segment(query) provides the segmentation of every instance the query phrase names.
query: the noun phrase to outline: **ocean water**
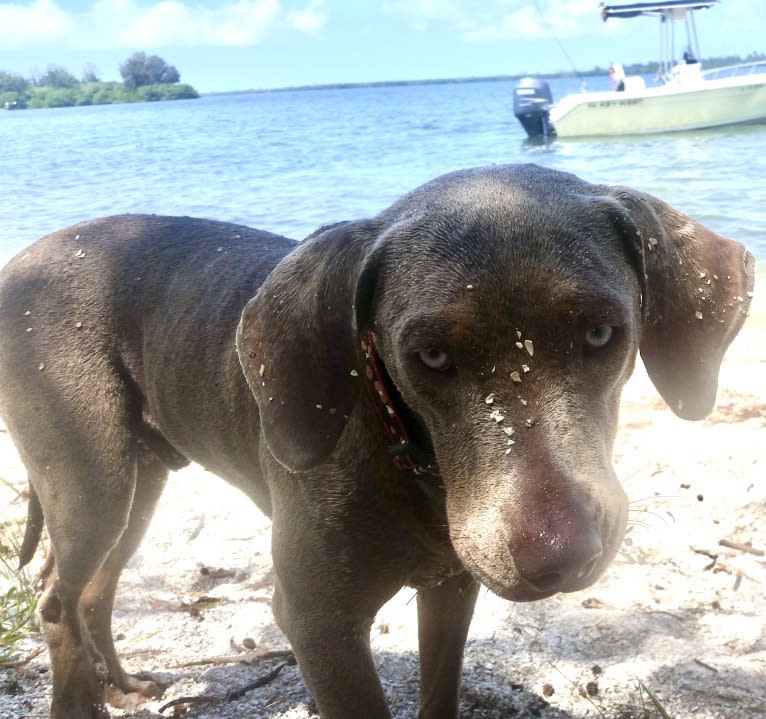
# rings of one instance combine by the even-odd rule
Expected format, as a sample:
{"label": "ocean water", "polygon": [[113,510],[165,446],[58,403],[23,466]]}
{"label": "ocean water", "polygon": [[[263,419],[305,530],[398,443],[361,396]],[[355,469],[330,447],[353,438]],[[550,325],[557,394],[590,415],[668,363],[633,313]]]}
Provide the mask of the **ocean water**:
{"label": "ocean water", "polygon": [[[558,141],[545,146],[530,144],[512,112],[513,81],[477,82],[213,95],[194,101],[9,112],[0,112],[0,265],[38,237],[77,221],[115,213],[136,212],[195,215],[242,223],[301,239],[324,223],[373,215],[412,188],[440,174],[461,168],[495,163],[530,162],[572,172],[592,182],[627,185],[656,194],[721,233],[745,243],[761,260],[766,259],[766,124],[619,140]],[[551,81],[555,98],[577,89],[579,80]],[[595,90],[604,79],[595,77],[589,85]]]}

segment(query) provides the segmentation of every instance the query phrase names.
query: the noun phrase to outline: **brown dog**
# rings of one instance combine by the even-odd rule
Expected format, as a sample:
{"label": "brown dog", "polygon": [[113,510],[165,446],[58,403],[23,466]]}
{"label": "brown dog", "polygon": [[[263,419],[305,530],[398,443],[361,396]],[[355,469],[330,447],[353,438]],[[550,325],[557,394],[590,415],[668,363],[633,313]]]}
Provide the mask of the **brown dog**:
{"label": "brown dog", "polygon": [[752,258],[738,243],[725,239],[652,197],[628,189],[588,184],[566,173],[530,166],[495,166],[449,174],[418,188],[373,219],[334,225],[300,243],[240,226],[186,218],[120,216],[83,223],[41,239],[9,263],[0,277],[0,386],[3,414],[29,474],[32,495],[22,562],[29,560],[45,520],[55,563],[39,605],[53,669],[52,718],[106,718],[105,697],[118,702],[121,694],[153,695],[157,687],[126,675],[116,656],[109,623],[119,573],[141,539],[168,472],[192,460],[232,482],[273,518],[274,611],[324,718],[381,719],[390,716],[370,653],[368,632],[376,612],[403,584],[417,587],[421,669],[420,718],[456,717],[462,655],[479,582],[512,601],[533,600],[586,587],[597,579],[619,548],[626,522],[626,500],[610,462],[621,388],[631,374],[638,348],[658,391],[681,418],[702,419],[714,404],[720,359],[745,318],[753,273]]}

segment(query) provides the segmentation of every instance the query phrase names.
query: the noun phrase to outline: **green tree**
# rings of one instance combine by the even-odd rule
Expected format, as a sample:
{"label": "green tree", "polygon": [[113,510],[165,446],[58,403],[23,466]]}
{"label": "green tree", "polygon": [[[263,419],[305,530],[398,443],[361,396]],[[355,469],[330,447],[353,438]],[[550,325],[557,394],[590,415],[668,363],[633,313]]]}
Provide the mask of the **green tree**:
{"label": "green tree", "polygon": [[29,108],[49,108],[70,107],[76,105],[76,90],[69,88],[63,88],[57,87],[45,86],[34,89],[29,99],[28,104]]}
{"label": "green tree", "polygon": [[37,84],[42,87],[63,88],[74,88],[79,82],[76,77],[67,70],[61,66],[49,65],[45,73],[38,80]]}
{"label": "green tree", "polygon": [[83,71],[83,75],[82,80],[85,83],[96,83],[100,82],[100,74],[98,70],[94,64],[88,63],[85,67]]}
{"label": "green tree", "polygon": [[21,109],[26,107],[26,103],[31,84],[29,81],[20,75],[0,70],[0,109],[4,108],[9,109]]}
{"label": "green tree", "polygon": [[147,55],[143,52],[136,52],[120,65],[120,72],[126,87],[132,89],[148,85],[176,83],[180,81],[180,75],[177,69],[157,55]]}
{"label": "green tree", "polygon": [[23,93],[27,91],[30,85],[29,81],[20,75],[0,70],[0,92],[19,93]]}

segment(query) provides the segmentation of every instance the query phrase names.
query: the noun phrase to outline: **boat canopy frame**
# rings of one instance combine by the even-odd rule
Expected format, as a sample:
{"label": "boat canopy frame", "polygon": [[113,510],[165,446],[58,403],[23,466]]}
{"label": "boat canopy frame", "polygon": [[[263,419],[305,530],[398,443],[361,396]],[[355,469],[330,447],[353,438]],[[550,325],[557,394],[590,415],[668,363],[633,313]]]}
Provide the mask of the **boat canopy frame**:
{"label": "boat canopy frame", "polygon": [[703,2],[690,0],[665,0],[660,2],[644,2],[616,5],[607,5],[602,2],[600,8],[602,19],[605,21],[611,17],[633,18],[643,15],[653,15],[670,16],[680,11],[682,13],[687,10],[697,10],[708,9],[719,4],[721,0],[707,0]]}
{"label": "boat canopy frame", "polygon": [[694,18],[694,11],[709,9],[718,5],[721,0],[665,0],[658,2],[643,2],[615,5],[600,4],[600,13],[603,21],[613,18],[632,18],[646,16],[659,17],[661,21],[659,62],[660,68],[659,76],[663,78],[670,77],[673,69],[677,64],[674,24],[683,20],[686,31],[686,49],[683,54],[683,58],[686,63],[699,63],[701,54]]}

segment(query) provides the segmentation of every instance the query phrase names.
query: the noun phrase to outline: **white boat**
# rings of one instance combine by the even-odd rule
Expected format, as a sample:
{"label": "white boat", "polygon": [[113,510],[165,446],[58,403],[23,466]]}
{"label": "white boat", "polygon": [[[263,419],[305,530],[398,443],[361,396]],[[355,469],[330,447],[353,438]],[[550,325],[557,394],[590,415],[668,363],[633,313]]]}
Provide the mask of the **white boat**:
{"label": "white boat", "polygon": [[[714,7],[720,1],[692,2],[685,0],[668,0],[664,2],[646,2],[600,7],[602,19],[656,16],[660,18],[663,54],[658,75],[660,86],[647,87],[643,77],[624,77],[619,90],[570,94],[554,104],[548,83],[534,78],[523,78],[514,91],[514,112],[531,137],[574,138],[592,136],[615,136],[678,131],[766,121],[766,62],[743,63],[704,71],[701,65],[693,12]],[[674,60],[676,51],[673,27],[679,21],[686,25],[688,43],[680,63]]]}

